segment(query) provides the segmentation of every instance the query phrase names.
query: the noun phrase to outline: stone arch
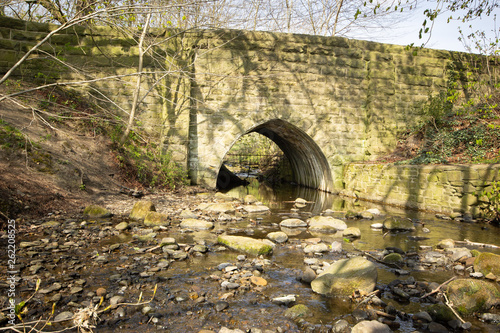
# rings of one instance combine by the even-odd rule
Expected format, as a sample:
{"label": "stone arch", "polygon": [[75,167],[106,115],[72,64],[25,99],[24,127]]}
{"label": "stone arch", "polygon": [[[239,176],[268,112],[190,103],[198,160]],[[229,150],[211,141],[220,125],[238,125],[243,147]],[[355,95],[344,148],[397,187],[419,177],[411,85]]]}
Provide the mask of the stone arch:
{"label": "stone arch", "polygon": [[292,169],[294,181],[300,185],[325,191],[332,192],[333,188],[332,173],[328,161],[318,145],[314,141],[311,137],[299,128],[288,122],[278,119],[274,119],[260,124],[256,126],[239,136],[238,139],[242,136],[250,133],[255,132],[265,136],[278,145],[288,159]]}

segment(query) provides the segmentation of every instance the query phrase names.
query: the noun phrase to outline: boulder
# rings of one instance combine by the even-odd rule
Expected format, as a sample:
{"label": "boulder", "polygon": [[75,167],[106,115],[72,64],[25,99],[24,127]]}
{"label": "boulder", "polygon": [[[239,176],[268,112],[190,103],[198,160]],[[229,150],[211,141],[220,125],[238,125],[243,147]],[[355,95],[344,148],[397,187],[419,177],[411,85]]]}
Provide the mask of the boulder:
{"label": "boulder", "polygon": [[231,249],[253,255],[257,256],[262,255],[270,254],[273,249],[270,245],[265,243],[265,242],[248,237],[224,235],[220,235],[218,238],[218,243],[226,246]]}
{"label": "boulder", "polygon": [[364,258],[359,256],[354,258],[340,260],[327,267],[316,279],[311,282],[312,289],[317,293],[325,295],[331,295],[350,296],[355,290],[359,290],[368,293],[374,290],[378,275],[376,265]]}
{"label": "boulder", "polygon": [[104,218],[111,217],[112,213],[108,210],[100,206],[96,205],[88,205],[84,210],[83,214],[88,217],[93,218]]}
{"label": "boulder", "polygon": [[280,225],[281,227],[292,228],[303,227],[307,227],[307,223],[299,219],[286,219],[282,221],[281,221]]}
{"label": "boulder", "polygon": [[500,255],[495,254],[487,252],[483,252],[478,255],[474,261],[474,270],[477,272],[481,272],[485,276],[492,272],[495,276],[500,276]]}
{"label": "boulder", "polygon": [[279,232],[272,232],[268,234],[267,235],[266,237],[271,240],[277,243],[285,243],[288,239],[288,235],[285,233],[281,231],[277,231]]}
{"label": "boulder", "polygon": [[144,219],[144,224],[147,226],[169,226],[170,222],[167,215],[155,211],[151,211],[149,212],[148,212]]}
{"label": "boulder", "polygon": [[347,225],[344,221],[334,218],[330,216],[315,216],[308,220],[309,226],[309,230],[314,232],[333,233],[347,229]]}
{"label": "boulder", "polygon": [[135,219],[144,219],[148,213],[152,211],[156,211],[154,204],[150,201],[143,200],[135,203],[129,216],[130,218]]}
{"label": "boulder", "polygon": [[318,243],[320,244],[309,244],[304,248],[304,252],[309,254],[312,253],[318,253],[327,252],[330,250],[328,246],[327,245],[323,243]]}
{"label": "boulder", "polygon": [[211,222],[203,220],[195,219],[185,219],[180,223],[180,227],[185,229],[202,230],[209,230],[214,228],[214,224]]}
{"label": "boulder", "polygon": [[455,246],[455,241],[452,239],[445,239],[443,240],[442,240],[435,246],[439,249],[445,249],[454,248]]}
{"label": "boulder", "polygon": [[385,229],[393,231],[412,231],[416,230],[415,225],[414,227],[413,222],[405,218],[399,217],[387,217],[389,218],[385,219],[383,225]]}
{"label": "boulder", "polygon": [[457,279],[449,283],[447,287],[446,292],[450,301],[458,312],[464,315],[471,314],[475,312],[484,312],[489,310],[493,306],[500,304],[500,289],[496,283],[488,282],[483,280],[471,279]]}

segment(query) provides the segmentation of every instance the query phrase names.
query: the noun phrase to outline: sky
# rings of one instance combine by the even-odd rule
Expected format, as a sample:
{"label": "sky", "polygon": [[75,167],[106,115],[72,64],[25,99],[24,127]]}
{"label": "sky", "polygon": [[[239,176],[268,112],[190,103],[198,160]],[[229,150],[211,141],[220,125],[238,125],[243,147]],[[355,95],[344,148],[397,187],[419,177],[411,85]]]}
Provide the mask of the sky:
{"label": "sky", "polygon": [[[494,37],[495,23],[493,18],[493,14],[483,19],[477,19],[467,23],[456,21],[447,22],[448,15],[445,13],[437,17],[433,28],[431,37],[425,46],[428,48],[457,51],[467,51],[462,42],[457,39],[460,37],[459,28],[460,26],[466,35],[477,30],[483,30],[488,33],[489,38]],[[427,38],[420,40],[418,34],[424,20],[423,9],[418,9],[402,23],[397,26],[387,30],[382,34],[377,34],[380,36],[371,36],[367,39],[386,43],[404,45],[408,45],[412,43],[419,47]],[[500,20],[500,16],[496,26],[497,35],[499,32]],[[469,25],[473,25],[473,29],[469,29]],[[496,12],[500,15],[500,9]]]}

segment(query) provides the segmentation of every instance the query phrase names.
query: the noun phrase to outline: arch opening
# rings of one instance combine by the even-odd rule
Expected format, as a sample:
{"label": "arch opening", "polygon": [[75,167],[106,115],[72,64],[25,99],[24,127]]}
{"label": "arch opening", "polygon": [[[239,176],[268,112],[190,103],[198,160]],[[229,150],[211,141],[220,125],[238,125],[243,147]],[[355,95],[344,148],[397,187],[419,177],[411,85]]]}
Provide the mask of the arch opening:
{"label": "arch opening", "polygon": [[[274,119],[261,124],[251,129],[241,136],[254,132],[258,133],[266,137],[275,143],[281,149],[288,160],[292,171],[292,181],[299,185],[330,192],[333,190],[332,183],[332,176],[328,161],[319,147],[310,136],[297,127],[285,121],[278,119]],[[218,181],[227,182],[229,177],[223,169],[224,165],[219,169]]]}

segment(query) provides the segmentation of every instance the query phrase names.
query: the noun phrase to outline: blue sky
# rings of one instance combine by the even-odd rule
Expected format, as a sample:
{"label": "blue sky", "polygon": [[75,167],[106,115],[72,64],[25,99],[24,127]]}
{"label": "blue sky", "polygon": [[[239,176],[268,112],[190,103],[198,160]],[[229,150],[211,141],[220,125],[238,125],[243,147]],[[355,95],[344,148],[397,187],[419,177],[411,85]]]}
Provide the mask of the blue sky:
{"label": "blue sky", "polygon": [[[458,51],[466,51],[463,44],[457,39],[460,37],[459,28],[460,26],[466,36],[471,32],[478,30],[484,30],[491,37],[495,36],[492,30],[495,30],[495,23],[492,15],[481,20],[477,19],[467,23],[463,23],[459,21],[446,22],[449,15],[445,13],[437,17],[435,21],[431,38],[425,46],[429,48]],[[409,15],[405,21],[377,36],[372,36],[365,39],[387,43],[403,45],[407,45],[413,43],[419,47],[426,38],[419,40],[418,33],[425,18],[423,14],[423,9],[418,9]],[[497,34],[500,24],[500,15],[496,27]],[[473,25],[473,29],[469,29],[469,25]],[[498,14],[500,14],[500,10],[497,10]]]}

